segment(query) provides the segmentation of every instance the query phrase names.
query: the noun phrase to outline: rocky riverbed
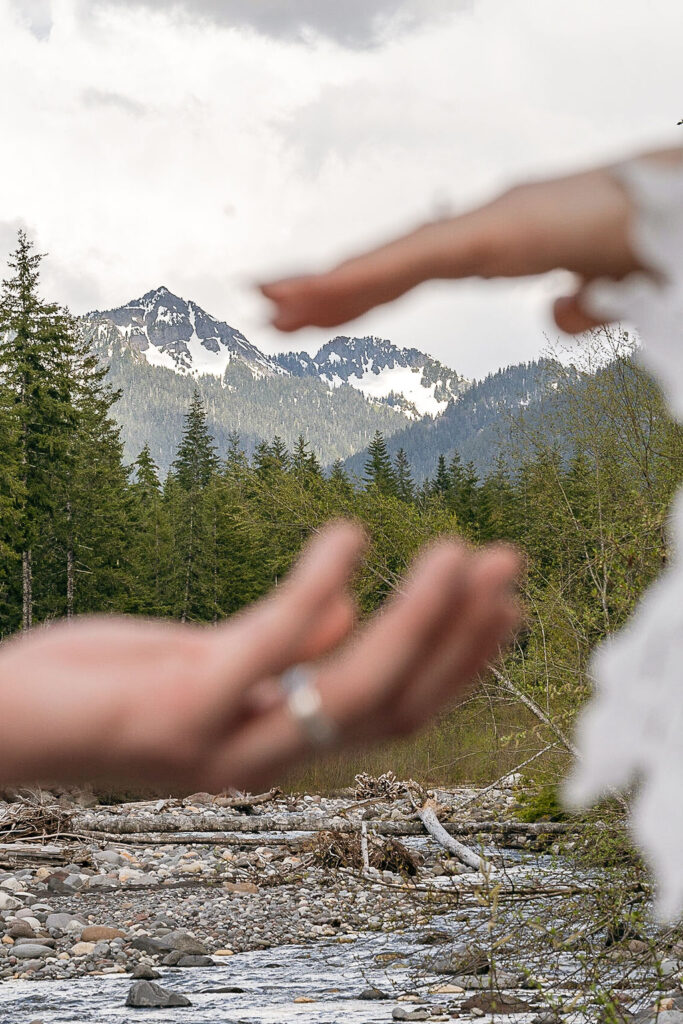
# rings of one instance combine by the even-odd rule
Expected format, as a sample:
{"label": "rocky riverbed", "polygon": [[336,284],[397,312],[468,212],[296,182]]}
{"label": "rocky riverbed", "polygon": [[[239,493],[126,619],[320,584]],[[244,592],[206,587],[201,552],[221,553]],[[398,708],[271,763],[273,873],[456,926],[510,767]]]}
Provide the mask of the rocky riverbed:
{"label": "rocky riverbed", "polygon": [[[33,864],[30,841],[2,846],[6,869],[0,872],[0,1021],[127,1021],[131,1020],[253,1022],[294,1020],[359,1022],[507,1017],[521,1021],[600,1020],[577,1009],[582,984],[576,971],[581,950],[556,940],[562,929],[569,935],[590,892],[599,893],[599,879],[574,879],[564,863],[552,860],[553,832],[520,831],[511,815],[519,797],[512,784],[481,793],[465,789],[437,794],[442,822],[453,831],[470,832],[469,841],[488,856],[484,874],[461,865],[421,831],[408,799],[278,797],[253,807],[226,806],[204,793],[184,800],[73,810],[74,836],[36,844]],[[668,1024],[683,1024],[682,964],[674,940],[657,952],[649,936],[626,930],[605,958],[603,980],[610,992],[616,985],[626,1012],[643,1010],[642,1021],[653,1019],[652,984]],[[364,821],[373,844],[373,833],[399,832],[411,856],[402,871],[330,863],[325,854],[326,834],[360,836]],[[493,827],[515,837],[516,851],[490,846]],[[573,1016],[552,1016],[555,1008],[574,1002]],[[518,936],[512,948],[506,928]]]}

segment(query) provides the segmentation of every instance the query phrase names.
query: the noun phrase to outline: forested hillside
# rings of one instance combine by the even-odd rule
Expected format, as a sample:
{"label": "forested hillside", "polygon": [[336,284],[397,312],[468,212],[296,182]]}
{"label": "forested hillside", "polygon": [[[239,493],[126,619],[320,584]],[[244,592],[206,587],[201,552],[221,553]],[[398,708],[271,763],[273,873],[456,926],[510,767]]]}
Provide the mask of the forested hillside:
{"label": "forested hillside", "polygon": [[[670,499],[683,474],[683,433],[666,415],[657,389],[624,352],[623,340],[606,332],[596,337],[598,373],[556,372],[551,403],[538,402],[533,416],[503,417],[497,395],[508,392],[510,373],[519,393],[533,398],[547,365],[503,371],[474,388],[470,411],[484,430],[496,423],[501,455],[489,473],[478,474],[465,445],[459,450],[436,421],[429,434],[436,454],[441,436],[447,441],[426,482],[417,481],[405,451],[377,430],[363,457],[359,479],[353,482],[340,459],[325,473],[303,429],[293,444],[278,436],[257,443],[250,454],[237,433],[216,443],[214,399],[232,392],[183,382],[185,403],[174,397],[178,441],[169,472],[163,479],[150,446],[143,444],[129,473],[115,416],[118,397],[83,340],[79,326],[61,307],[39,300],[39,259],[22,235],[0,300],[0,635],[60,616],[88,612],[140,613],[202,623],[218,622],[265,593],[284,576],[308,535],[332,516],[352,516],[366,525],[371,541],[368,560],[356,583],[362,613],[378,608],[423,543],[443,532],[456,532],[473,544],[500,539],[518,544],[526,553],[526,627],[489,686],[490,700],[521,692],[552,710],[557,724],[568,724],[588,690],[586,666],[593,645],[621,624],[668,558],[666,524]],[[506,734],[495,717],[496,728],[476,725],[476,742],[534,745],[542,741],[531,734]],[[287,407],[287,392],[270,391],[281,403],[291,433],[299,422]],[[335,393],[352,402],[361,396],[341,388]],[[254,416],[260,400],[257,381],[252,386]],[[115,361],[113,380],[126,379]],[[142,397],[134,408],[144,422]],[[438,729],[425,742],[438,742]]]}
{"label": "forested hillside", "polygon": [[[439,417],[419,420],[393,433],[386,443],[392,456],[402,448],[417,480],[422,480],[436,472],[439,454],[458,452],[464,463],[471,462],[478,475],[485,475],[491,471],[497,460],[501,445],[505,446],[510,433],[512,420],[523,410],[527,410],[530,419],[540,415],[542,401],[553,398],[559,381],[565,379],[568,371],[549,359],[514,365],[499,370],[468,388],[456,402],[451,402]],[[347,470],[354,476],[361,475],[364,464],[362,451],[350,457],[346,463]]]}
{"label": "forested hillside", "polygon": [[[316,379],[303,380],[286,376],[254,377],[244,365],[234,362],[228,366],[223,380],[208,375],[196,380],[138,360],[118,341],[110,349],[108,378],[111,386],[123,394],[113,413],[121,425],[126,460],[132,461],[146,443],[163,476],[168,470],[181,436],[184,416],[195,388],[203,395],[209,427],[221,454],[226,452],[230,433],[239,432],[245,451],[251,454],[258,442],[278,434],[291,446],[303,432],[323,464],[329,464],[364,448],[378,429],[389,435],[407,423],[404,416],[385,405],[368,402],[359,391],[347,386],[332,390]],[[103,360],[105,353],[95,348]]]}

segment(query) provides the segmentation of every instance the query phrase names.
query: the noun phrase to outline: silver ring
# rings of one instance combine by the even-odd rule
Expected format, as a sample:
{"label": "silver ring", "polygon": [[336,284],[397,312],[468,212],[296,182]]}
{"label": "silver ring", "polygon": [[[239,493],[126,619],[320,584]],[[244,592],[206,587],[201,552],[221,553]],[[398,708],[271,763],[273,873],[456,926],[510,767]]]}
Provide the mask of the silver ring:
{"label": "silver ring", "polygon": [[309,742],[316,747],[323,747],[331,745],[337,737],[338,730],[336,724],[322,709],[322,701],[315,682],[315,673],[309,665],[299,664],[289,669],[280,676],[280,684],[285,694],[288,709],[301,728]]}

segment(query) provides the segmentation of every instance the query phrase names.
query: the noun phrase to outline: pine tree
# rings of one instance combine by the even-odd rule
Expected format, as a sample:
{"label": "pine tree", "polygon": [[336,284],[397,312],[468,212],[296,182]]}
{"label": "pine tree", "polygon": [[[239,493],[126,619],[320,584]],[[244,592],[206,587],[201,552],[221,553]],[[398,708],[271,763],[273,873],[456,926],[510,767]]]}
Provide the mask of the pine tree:
{"label": "pine tree", "polygon": [[383,435],[380,431],[376,431],[374,437],[367,450],[367,458],[365,466],[364,481],[367,490],[376,490],[381,494],[397,496],[397,481],[395,472],[391,462]]}
{"label": "pine tree", "polygon": [[245,453],[241,445],[240,435],[236,432],[230,432],[228,439],[228,446],[225,459],[225,468],[227,476],[231,478],[236,478],[244,475],[248,470],[248,461]]}
{"label": "pine tree", "polygon": [[214,483],[219,463],[214,442],[208,431],[205,412],[199,392],[196,388],[187,414],[183,435],[166,484],[165,496],[174,534],[175,560],[174,610],[181,621],[196,620],[210,621],[216,617],[216,547],[217,539],[215,493]]}
{"label": "pine tree", "polygon": [[77,353],[77,328],[69,314],[55,304],[45,303],[38,294],[41,256],[35,252],[24,231],[19,233],[17,249],[9,260],[11,275],[3,283],[0,299],[0,378],[10,397],[9,413],[16,442],[14,461],[18,463],[22,498],[15,508],[15,536],[21,559],[22,630],[31,629],[34,617],[35,552],[46,526],[54,516],[57,497],[55,484],[73,458],[71,440],[78,416],[74,401],[74,384],[71,373]]}
{"label": "pine tree", "polygon": [[457,450],[453,454],[448,468],[449,476],[449,491],[455,501],[463,486],[464,480],[464,473],[460,456]]}
{"label": "pine tree", "polygon": [[190,406],[186,415],[183,435],[171,468],[181,487],[188,491],[207,486],[219,463],[214,441],[208,430],[204,406],[199,390],[195,388]]}
{"label": "pine tree", "polygon": [[396,476],[397,492],[397,496],[403,501],[409,503],[413,501],[415,489],[411,468],[404,448],[400,447],[397,452],[394,461],[394,467]]}
{"label": "pine tree", "polygon": [[265,481],[272,481],[290,467],[290,457],[284,441],[279,436],[275,436],[271,444],[264,442],[257,444],[254,453],[253,464],[259,476]]}
{"label": "pine tree", "polygon": [[294,475],[303,486],[309,488],[322,479],[322,474],[320,464],[315,454],[305,440],[303,435],[299,435],[293,450],[291,460],[291,468]]}
{"label": "pine tree", "polygon": [[167,590],[171,540],[171,535],[157,467],[152,457],[150,447],[146,443],[133,465],[128,499],[129,517],[128,558],[131,579],[129,611],[138,614],[162,616],[168,613]]}
{"label": "pine tree", "polygon": [[515,540],[517,536],[517,508],[516,497],[506,462],[500,453],[496,460],[493,472],[485,479],[479,491],[479,537],[482,541],[503,540]]}
{"label": "pine tree", "polygon": [[275,435],[270,446],[271,456],[278,468],[283,471],[287,470],[291,464],[291,459],[286,445],[283,439],[279,436]]}
{"label": "pine tree", "polygon": [[449,473],[444,454],[438,456],[436,475],[433,482],[433,493],[440,497],[447,502],[451,495],[452,489],[451,477]]}
{"label": "pine tree", "polygon": [[53,578],[64,582],[65,592],[63,600],[60,593],[56,603],[48,601],[46,614],[66,614],[69,618],[77,612],[117,610],[125,602],[129,580],[126,573],[128,518],[127,491],[128,475],[123,465],[120,428],[113,418],[112,410],[119,397],[106,382],[107,368],[101,365],[73,322],[72,331],[73,339],[68,359],[68,372],[75,415],[61,468],[54,480],[55,507],[52,525],[56,548],[57,567]]}

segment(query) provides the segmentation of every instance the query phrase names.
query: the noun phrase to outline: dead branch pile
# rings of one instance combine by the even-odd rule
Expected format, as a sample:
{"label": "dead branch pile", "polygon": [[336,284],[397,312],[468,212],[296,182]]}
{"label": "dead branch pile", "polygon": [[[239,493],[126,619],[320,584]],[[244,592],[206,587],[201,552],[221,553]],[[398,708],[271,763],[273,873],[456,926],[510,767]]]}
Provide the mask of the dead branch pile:
{"label": "dead branch pile", "polygon": [[30,838],[55,838],[62,834],[72,832],[72,814],[42,793],[32,793],[6,806],[0,812],[0,842],[13,842]]}
{"label": "dead branch pile", "polygon": [[388,800],[394,800],[405,796],[407,791],[412,788],[419,788],[417,783],[412,780],[400,781],[391,770],[376,777],[364,772],[356,775],[354,780],[355,784],[355,800],[362,800],[374,798],[380,798]]}
{"label": "dead branch pile", "polygon": [[[361,836],[357,833],[345,833],[337,831],[324,831],[311,838],[304,849],[313,854],[315,861],[325,867],[337,869],[342,867],[363,870],[363,859],[361,845]],[[369,866],[381,871],[385,870],[404,875],[414,876],[421,861],[420,856],[406,848],[402,843],[393,839],[384,840],[369,834],[368,839]]]}

